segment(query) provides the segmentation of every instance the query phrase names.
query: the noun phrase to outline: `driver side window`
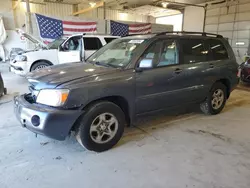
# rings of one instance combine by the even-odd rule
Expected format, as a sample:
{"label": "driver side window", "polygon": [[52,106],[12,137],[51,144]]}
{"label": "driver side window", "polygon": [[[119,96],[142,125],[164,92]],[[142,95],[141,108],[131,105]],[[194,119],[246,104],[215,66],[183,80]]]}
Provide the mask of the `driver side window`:
{"label": "driver side window", "polygon": [[81,41],[82,37],[80,36],[74,36],[76,37],[72,37],[65,42],[62,48],[62,51],[80,51],[81,49],[82,43]]}
{"label": "driver side window", "polygon": [[160,51],[161,41],[157,41],[159,42],[156,42],[149,47],[147,49],[141,57],[140,60],[139,67],[142,68],[153,68],[154,65],[157,61],[159,57]]}
{"label": "driver side window", "polygon": [[173,40],[168,40],[163,43],[163,47],[159,62],[157,65],[157,67],[167,66],[171,65],[178,64],[178,60],[176,44]]}

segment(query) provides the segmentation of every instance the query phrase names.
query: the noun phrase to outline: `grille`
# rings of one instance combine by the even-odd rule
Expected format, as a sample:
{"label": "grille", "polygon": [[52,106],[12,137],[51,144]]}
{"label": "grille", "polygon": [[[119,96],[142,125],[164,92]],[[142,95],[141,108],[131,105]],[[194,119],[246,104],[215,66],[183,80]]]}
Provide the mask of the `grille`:
{"label": "grille", "polygon": [[25,100],[32,104],[33,103],[35,103],[35,100],[31,93],[29,94],[24,95]]}
{"label": "grille", "polygon": [[34,86],[30,85],[32,86],[29,86],[29,89],[31,93],[30,95],[31,95],[35,103],[38,93],[39,93],[39,91],[34,89]]}

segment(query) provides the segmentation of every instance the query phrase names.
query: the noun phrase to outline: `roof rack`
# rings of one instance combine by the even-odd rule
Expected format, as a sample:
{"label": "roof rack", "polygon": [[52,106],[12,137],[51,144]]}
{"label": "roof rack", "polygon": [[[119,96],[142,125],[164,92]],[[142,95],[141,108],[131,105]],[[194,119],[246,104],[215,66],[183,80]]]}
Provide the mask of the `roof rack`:
{"label": "roof rack", "polygon": [[214,36],[218,38],[223,38],[223,36],[221,35],[216,34],[212,33],[200,32],[193,32],[179,31],[174,31],[170,32],[172,31],[169,31],[165,32],[157,33],[156,36],[158,36],[168,34],[188,34],[193,35],[191,34],[195,35],[208,36]]}

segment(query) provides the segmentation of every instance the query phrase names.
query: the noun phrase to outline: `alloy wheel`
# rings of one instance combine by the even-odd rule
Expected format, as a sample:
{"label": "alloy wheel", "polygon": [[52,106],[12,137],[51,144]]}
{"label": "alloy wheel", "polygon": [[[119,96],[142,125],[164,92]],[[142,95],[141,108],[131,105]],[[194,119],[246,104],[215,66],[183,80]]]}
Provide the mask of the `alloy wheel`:
{"label": "alloy wheel", "polygon": [[99,144],[103,144],[108,142],[112,139],[113,139],[117,132],[118,128],[118,121],[116,117],[113,114],[109,113],[103,113],[99,115],[93,120],[93,121],[90,127],[90,136],[93,141]]}

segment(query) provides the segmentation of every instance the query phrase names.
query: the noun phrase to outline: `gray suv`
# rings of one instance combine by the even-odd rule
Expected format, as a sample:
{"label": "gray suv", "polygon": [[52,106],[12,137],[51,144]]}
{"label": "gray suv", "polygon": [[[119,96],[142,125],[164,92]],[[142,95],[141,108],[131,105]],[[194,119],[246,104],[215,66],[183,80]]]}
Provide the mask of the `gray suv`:
{"label": "gray suv", "polygon": [[27,77],[30,84],[30,93],[15,97],[15,113],[22,126],[37,134],[41,134],[57,140],[64,140],[73,130],[79,143],[89,150],[100,152],[110,149],[119,141],[123,134],[125,125],[133,125],[137,116],[159,111],[174,107],[198,103],[205,114],[215,115],[221,112],[232,91],[240,81],[237,75],[238,67],[232,50],[226,39],[219,35],[193,32],[181,32],[173,33],[165,32],[157,34],[130,36],[118,39],[108,44],[96,52],[85,62],[58,65],[30,73]]}

